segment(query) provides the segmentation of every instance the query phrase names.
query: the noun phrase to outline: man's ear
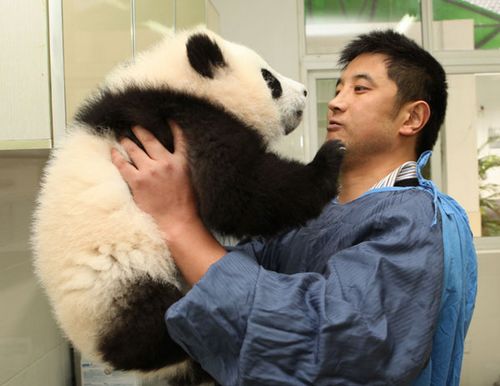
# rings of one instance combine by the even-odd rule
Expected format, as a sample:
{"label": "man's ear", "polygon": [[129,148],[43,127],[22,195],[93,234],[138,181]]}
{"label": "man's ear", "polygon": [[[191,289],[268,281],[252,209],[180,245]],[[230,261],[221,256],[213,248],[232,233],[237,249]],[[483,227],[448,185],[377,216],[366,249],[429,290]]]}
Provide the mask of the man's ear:
{"label": "man's ear", "polygon": [[403,108],[405,116],[405,120],[399,131],[400,134],[406,136],[412,136],[418,134],[428,121],[431,113],[428,103],[422,100],[411,102],[405,105]]}

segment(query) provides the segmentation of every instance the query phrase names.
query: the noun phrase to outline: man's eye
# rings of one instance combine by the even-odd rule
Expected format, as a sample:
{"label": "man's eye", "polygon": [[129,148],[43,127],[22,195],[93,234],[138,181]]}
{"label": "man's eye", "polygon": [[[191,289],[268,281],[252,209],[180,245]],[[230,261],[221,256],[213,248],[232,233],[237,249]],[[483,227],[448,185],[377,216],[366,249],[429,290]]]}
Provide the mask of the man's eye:
{"label": "man's eye", "polygon": [[368,90],[368,88],[364,86],[358,86],[360,85],[356,86],[355,85],[354,89],[356,92],[360,91],[364,91]]}

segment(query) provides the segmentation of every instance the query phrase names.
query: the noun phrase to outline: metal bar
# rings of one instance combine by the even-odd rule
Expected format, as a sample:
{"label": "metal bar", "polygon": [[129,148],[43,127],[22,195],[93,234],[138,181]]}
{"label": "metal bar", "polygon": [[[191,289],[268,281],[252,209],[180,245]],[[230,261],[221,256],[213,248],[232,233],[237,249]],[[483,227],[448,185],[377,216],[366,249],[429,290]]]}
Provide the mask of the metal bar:
{"label": "metal bar", "polygon": [[498,16],[492,12],[473,5],[462,2],[461,2],[454,0],[443,0],[446,2],[450,4],[454,5],[458,7],[478,14],[495,20],[500,21],[500,16]]}
{"label": "metal bar", "polygon": [[479,49],[482,47],[496,36],[500,31],[500,27],[498,27],[492,31],[478,42],[477,43],[475,48],[478,49]]}
{"label": "metal bar", "polygon": [[363,14],[366,8],[367,4],[369,0],[363,0],[363,4],[362,2],[360,9],[358,11],[358,18],[360,18]]}
{"label": "metal bar", "polygon": [[475,29],[488,28],[496,28],[500,27],[500,23],[496,23],[492,24],[475,24],[474,27]]}
{"label": "metal bar", "polygon": [[346,16],[347,16],[347,12],[346,7],[344,1],[345,0],[340,0],[339,3],[340,8],[343,15]]}
{"label": "metal bar", "polygon": [[378,0],[372,0],[372,3],[370,13],[370,19],[372,22],[374,18],[376,13]]}
{"label": "metal bar", "polygon": [[307,9],[307,11],[308,15],[312,16],[313,11],[312,0],[306,0],[305,3],[305,9]]}
{"label": "metal bar", "polygon": [[131,37],[132,55],[135,59],[136,53],[136,1],[134,0],[130,0],[131,16]]}
{"label": "metal bar", "polygon": [[422,45],[427,51],[432,52],[434,48],[433,45],[433,15],[432,0],[421,0],[421,9],[422,31]]}
{"label": "metal bar", "polygon": [[[51,116],[51,128],[52,146],[56,146],[58,141],[65,135],[66,129],[66,110],[64,52],[63,17],[63,8],[62,0],[48,0],[48,16],[49,44],[50,92],[51,104],[50,102]],[[45,148],[45,144],[35,145],[35,147]],[[32,146],[28,143],[27,146]]]}

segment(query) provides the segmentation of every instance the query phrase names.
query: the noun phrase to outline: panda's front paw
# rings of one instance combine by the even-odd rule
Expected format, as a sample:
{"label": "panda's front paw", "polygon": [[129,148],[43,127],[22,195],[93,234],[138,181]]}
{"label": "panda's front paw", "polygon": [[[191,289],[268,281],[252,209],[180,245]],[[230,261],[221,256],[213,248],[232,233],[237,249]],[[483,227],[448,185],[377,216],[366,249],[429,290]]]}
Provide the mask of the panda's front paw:
{"label": "panda's front paw", "polygon": [[340,168],[346,149],[345,145],[341,141],[337,140],[331,140],[325,142],[318,151],[312,162],[313,165],[318,168],[327,172],[332,173],[331,176],[337,176],[339,172]]}

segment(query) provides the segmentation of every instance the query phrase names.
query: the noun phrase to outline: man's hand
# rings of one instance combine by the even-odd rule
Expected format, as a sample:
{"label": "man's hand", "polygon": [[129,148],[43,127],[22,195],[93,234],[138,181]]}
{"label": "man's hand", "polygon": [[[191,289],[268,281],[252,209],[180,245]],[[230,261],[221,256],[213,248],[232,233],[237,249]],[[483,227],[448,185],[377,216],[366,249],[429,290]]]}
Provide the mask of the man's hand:
{"label": "man's hand", "polygon": [[146,153],[129,138],[125,138],[120,142],[131,159],[132,163],[126,161],[117,150],[112,149],[112,161],[130,188],[137,206],[142,210],[152,216],[164,233],[166,239],[173,237],[179,227],[187,226],[198,219],[193,191],[189,176],[186,142],[182,132],[178,125],[171,123],[174,139],[174,153],[169,152],[149,131],[141,127],[137,126],[132,129],[136,136],[145,148]]}
{"label": "man's hand", "polygon": [[193,285],[205,274],[209,267],[226,253],[225,249],[217,242],[206,228],[197,213],[195,200],[189,174],[186,143],[181,130],[176,124],[171,123],[174,140],[174,152],[169,152],[150,132],[140,127],[133,128],[133,132],[145,148],[145,152],[127,137],[120,142],[132,161],[130,164],[117,150],[112,149],[111,159],[130,188],[135,201],[139,208],[153,217],[162,232],[176,264],[188,283]]}

